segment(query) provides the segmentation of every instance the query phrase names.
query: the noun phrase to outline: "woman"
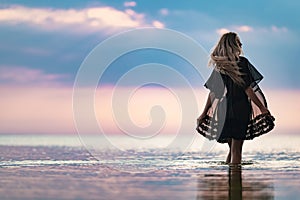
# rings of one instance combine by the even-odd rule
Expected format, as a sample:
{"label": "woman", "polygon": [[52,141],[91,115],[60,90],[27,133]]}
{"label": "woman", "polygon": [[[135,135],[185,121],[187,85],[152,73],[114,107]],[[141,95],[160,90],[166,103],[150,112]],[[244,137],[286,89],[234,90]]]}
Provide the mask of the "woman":
{"label": "woman", "polygon": [[242,52],[242,44],[237,34],[230,32],[223,35],[211,54],[210,64],[214,66],[214,70],[204,86],[210,90],[204,110],[197,120],[197,131],[201,134],[209,139],[215,139],[220,143],[228,143],[229,147],[229,152],[225,163],[240,164],[242,156],[242,148],[244,140],[252,139],[270,131],[274,126],[274,119],[267,108],[266,101],[262,92],[257,84],[264,78],[245,57],[240,56]]}

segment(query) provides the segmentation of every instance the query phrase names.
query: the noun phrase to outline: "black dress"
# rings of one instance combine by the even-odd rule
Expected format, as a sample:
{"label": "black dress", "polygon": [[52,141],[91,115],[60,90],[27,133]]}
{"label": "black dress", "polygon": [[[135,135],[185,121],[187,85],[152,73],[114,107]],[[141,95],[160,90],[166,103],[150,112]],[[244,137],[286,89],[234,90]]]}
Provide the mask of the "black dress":
{"label": "black dress", "polygon": [[244,57],[240,57],[238,63],[244,84],[243,86],[239,86],[238,84],[234,83],[232,79],[227,75],[222,74],[214,70],[205,84],[205,87],[209,89],[213,95],[211,97],[212,106],[208,111],[205,119],[202,123],[197,125],[197,132],[211,140],[216,139],[219,143],[224,143],[228,142],[228,139],[249,140],[268,132],[274,128],[274,117],[270,115],[262,115],[259,108],[249,99],[245,91],[248,87],[252,87],[260,101],[267,107],[266,100],[262,91],[257,84],[264,78],[251,63]]}

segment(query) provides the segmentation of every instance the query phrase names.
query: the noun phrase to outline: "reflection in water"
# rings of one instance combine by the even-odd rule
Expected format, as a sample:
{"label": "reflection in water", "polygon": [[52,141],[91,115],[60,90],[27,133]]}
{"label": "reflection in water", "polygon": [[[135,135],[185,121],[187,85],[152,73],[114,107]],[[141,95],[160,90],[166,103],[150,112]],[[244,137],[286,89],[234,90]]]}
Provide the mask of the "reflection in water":
{"label": "reflection in water", "polygon": [[228,191],[229,199],[243,199],[242,191],[243,191],[242,183],[241,168],[233,167],[234,168],[229,168],[228,177],[229,187]]}
{"label": "reflection in water", "polygon": [[273,181],[264,177],[260,174],[251,174],[250,170],[247,174],[242,173],[242,169],[239,167],[232,167],[228,169],[228,173],[224,175],[224,171],[215,171],[215,173],[207,174],[199,176],[198,181],[198,189],[197,198],[198,200],[207,199],[230,199],[234,200],[261,199],[274,199],[274,192]]}

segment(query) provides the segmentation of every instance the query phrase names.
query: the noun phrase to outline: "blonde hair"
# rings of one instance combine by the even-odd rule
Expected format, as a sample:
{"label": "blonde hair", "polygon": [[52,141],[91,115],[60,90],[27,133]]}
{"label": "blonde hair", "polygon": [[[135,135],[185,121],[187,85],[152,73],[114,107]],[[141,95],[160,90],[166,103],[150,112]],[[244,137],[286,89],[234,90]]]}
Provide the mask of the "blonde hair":
{"label": "blonde hair", "polygon": [[243,85],[244,83],[243,79],[240,77],[243,75],[239,70],[237,63],[239,61],[239,57],[242,52],[241,45],[242,47],[242,45],[239,38],[237,34],[233,32],[231,32],[223,34],[218,43],[215,47],[210,56],[210,58],[209,65],[213,65],[216,70],[221,73],[229,76],[235,83],[239,85]]}

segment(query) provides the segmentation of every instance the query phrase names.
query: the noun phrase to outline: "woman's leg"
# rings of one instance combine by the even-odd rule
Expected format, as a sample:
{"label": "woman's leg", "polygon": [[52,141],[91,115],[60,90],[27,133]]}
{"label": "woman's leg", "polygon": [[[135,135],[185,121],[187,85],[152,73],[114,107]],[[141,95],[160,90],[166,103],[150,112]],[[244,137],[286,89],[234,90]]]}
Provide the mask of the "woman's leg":
{"label": "woman's leg", "polygon": [[241,156],[242,155],[242,151],[244,140],[241,140],[240,151]]}
{"label": "woman's leg", "polygon": [[241,140],[232,139],[231,144],[231,162],[229,163],[234,164],[239,164],[241,163],[242,155],[242,150],[243,142],[245,141]]}
{"label": "woman's leg", "polygon": [[228,139],[229,152],[227,158],[225,162],[227,163],[225,164],[229,164],[231,161],[231,145],[232,139]]}

